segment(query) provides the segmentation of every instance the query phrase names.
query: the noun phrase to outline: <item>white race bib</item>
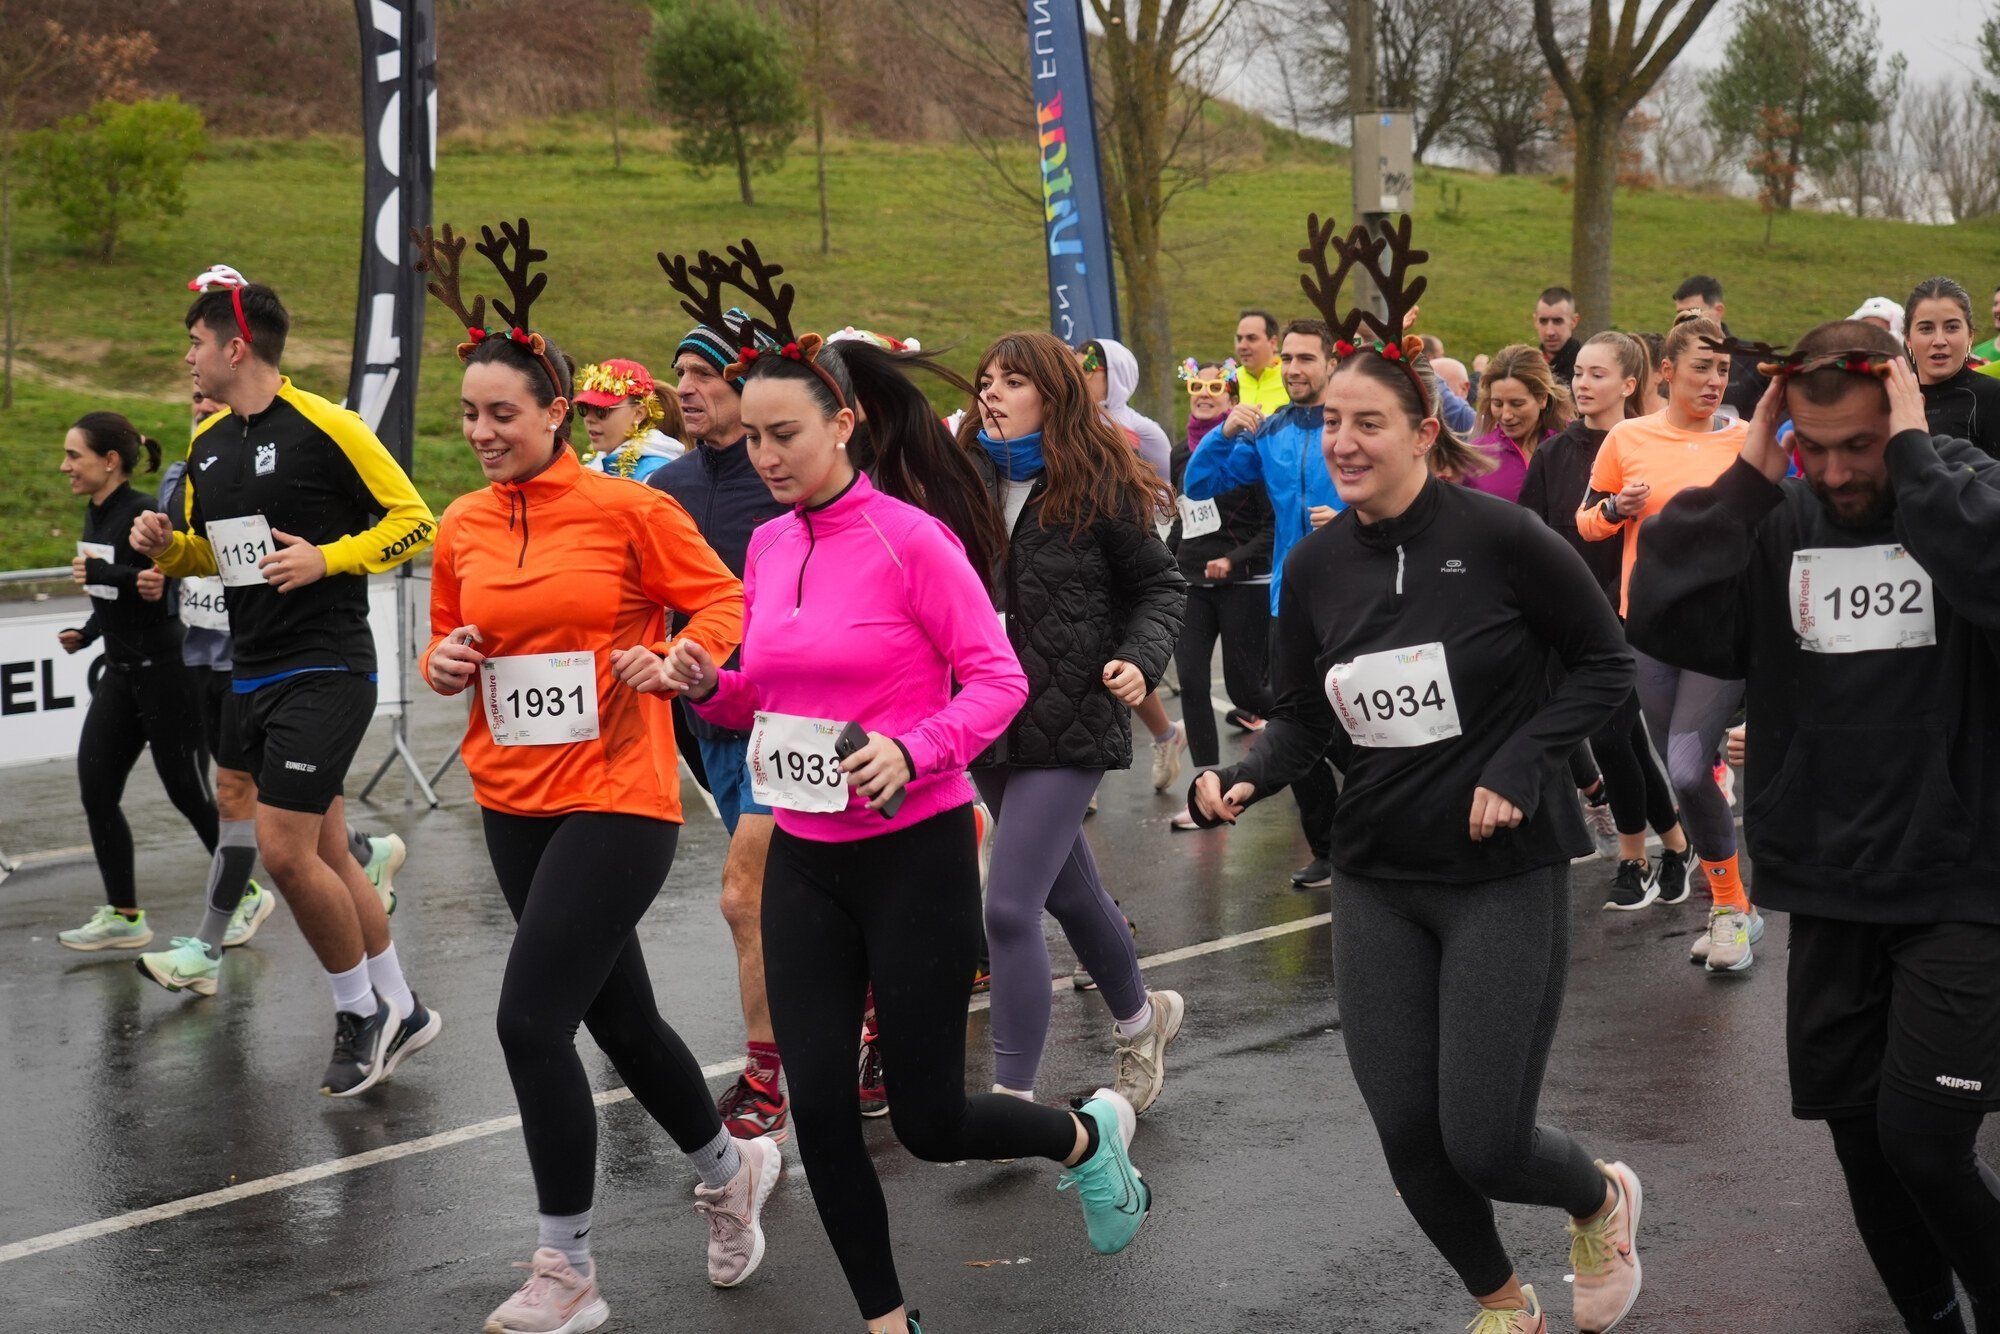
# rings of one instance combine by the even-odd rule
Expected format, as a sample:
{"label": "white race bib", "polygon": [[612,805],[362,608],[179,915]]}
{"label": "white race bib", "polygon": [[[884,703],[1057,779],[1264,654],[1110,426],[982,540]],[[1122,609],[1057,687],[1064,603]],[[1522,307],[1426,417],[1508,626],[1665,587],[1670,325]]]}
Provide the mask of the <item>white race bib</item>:
{"label": "white race bib", "polygon": [[[86,558],[93,557],[109,563],[115,563],[114,549],[109,544],[95,543],[79,541],[76,545],[78,555]],[[92,597],[105,600],[118,600],[120,591],[116,586],[86,583],[83,590]]]}
{"label": "white race bib", "polygon": [[589,651],[491,657],[481,664],[481,691],[490,731],[497,745],[559,745],[598,738],[599,724],[595,656]]}
{"label": "white race bib", "polygon": [[1930,576],[1902,545],[1889,544],[1857,548],[1814,548],[1794,552],[1789,579],[1789,602],[1793,626],[1804,650],[1820,653],[1849,653],[1930,646],[1936,642],[1934,593]]}
{"label": "white race bib", "polygon": [[231,587],[266,584],[267,580],[259,567],[259,562],[275,550],[268,520],[261,513],[234,518],[211,520],[206,525],[206,535],[213,551],[221,583]]}
{"label": "white race bib", "polygon": [[180,618],[187,627],[228,633],[230,628],[227,615],[223,580],[215,577],[197,577],[180,580]]}
{"label": "white race bib", "polygon": [[1221,527],[1221,518],[1215,499],[1193,500],[1183,494],[1178,498],[1177,503],[1182,523],[1182,538],[1201,537],[1215,532]]}
{"label": "white race bib", "polygon": [[1330,669],[1325,683],[1329,700],[1341,723],[1356,745],[1385,748],[1421,746],[1462,734],[1442,643],[1434,643],[1364,654]]}
{"label": "white race bib", "polygon": [[747,757],[754,799],[761,804],[809,813],[831,813],[845,810],[850,803],[847,775],[839,769],[834,745],[844,725],[835,721],[759,711],[756,715]]}

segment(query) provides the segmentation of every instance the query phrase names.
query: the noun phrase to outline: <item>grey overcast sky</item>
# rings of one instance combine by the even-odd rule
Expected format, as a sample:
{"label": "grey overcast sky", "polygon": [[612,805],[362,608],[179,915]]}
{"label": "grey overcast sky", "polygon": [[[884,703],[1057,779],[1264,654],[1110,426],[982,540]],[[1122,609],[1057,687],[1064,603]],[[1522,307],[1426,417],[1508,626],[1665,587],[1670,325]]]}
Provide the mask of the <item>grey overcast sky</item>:
{"label": "grey overcast sky", "polygon": [[[1977,35],[1992,0],[1858,0],[1861,5],[1879,15],[1882,44],[1885,52],[1899,52],[1908,58],[1911,78],[1921,81],[1978,71]],[[1710,16],[1682,59],[1698,67],[1717,63],[1733,23],[1734,4],[1725,2]]]}

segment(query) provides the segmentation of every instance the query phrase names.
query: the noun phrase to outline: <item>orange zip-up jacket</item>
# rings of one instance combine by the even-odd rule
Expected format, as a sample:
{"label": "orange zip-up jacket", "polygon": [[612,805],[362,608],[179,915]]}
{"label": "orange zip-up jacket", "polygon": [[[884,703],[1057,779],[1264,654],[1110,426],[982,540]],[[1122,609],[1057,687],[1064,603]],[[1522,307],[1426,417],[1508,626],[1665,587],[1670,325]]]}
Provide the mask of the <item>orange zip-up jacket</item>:
{"label": "orange zip-up jacket", "polygon": [[683,507],[660,490],[585,469],[566,446],[547,469],[522,484],[500,483],[456,499],[442,516],[434,553],[430,641],[420,662],[427,680],[431,653],[454,629],[467,624],[480,631],[476,648],[488,657],[589,652],[594,656],[600,731],[597,738],[550,745],[498,745],[477,697],[460,750],[481,806],[508,814],[548,817],[578,811],[626,813],[675,822],[682,820],[677,756],[669,697],[640,694],[616,679],[609,663],[612,650],[639,645],[665,651],[664,608],[690,617],[682,634],[703,646],[717,662],[726,661],[742,638],[742,586],[703,539]]}
{"label": "orange zip-up jacket", "polygon": [[[1620,611],[1624,612],[1642,522],[1661,511],[1683,488],[1711,486],[1737,458],[1747,438],[1747,424],[1739,420],[1712,431],[1694,432],[1672,425],[1664,412],[1628,419],[1613,425],[1600,447],[1592,468],[1586,502],[1577,515],[1577,530],[1585,540],[1604,541],[1622,535],[1623,547]],[[1651,489],[1642,512],[1614,524],[1605,518],[1597,504],[1602,497],[1615,495],[1635,480],[1647,483]]]}

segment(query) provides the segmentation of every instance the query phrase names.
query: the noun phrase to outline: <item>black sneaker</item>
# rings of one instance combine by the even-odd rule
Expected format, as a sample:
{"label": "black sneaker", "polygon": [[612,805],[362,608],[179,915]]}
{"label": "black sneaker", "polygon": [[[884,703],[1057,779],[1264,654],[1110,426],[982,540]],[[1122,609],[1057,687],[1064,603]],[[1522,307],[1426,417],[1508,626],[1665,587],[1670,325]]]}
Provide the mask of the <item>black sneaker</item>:
{"label": "black sneaker", "polygon": [[883,1063],[877,1038],[871,1034],[864,1034],[860,1053],[858,1087],[861,1116],[868,1118],[877,1118],[889,1114],[889,1105],[883,1070]]}
{"label": "black sneaker", "polygon": [[1606,910],[1631,911],[1641,909],[1653,903],[1658,897],[1659,885],[1647,860],[1643,858],[1635,860],[1621,860],[1614,875],[1609,895],[1603,905]]}
{"label": "black sneaker", "polygon": [[376,993],[376,1012],[366,1018],[346,1011],[336,1012],[336,1038],[331,1060],[323,1078],[321,1093],[333,1097],[351,1097],[365,1091],[378,1082],[386,1072],[386,1050],[393,1036],[397,1016],[387,1000]]}
{"label": "black sneaker", "polygon": [[437,1037],[442,1027],[442,1015],[424,1006],[412,991],[413,1012],[401,1021],[386,1051],[385,1066],[381,1078],[386,1079],[394,1074],[403,1059],[426,1046]]}
{"label": "black sneaker", "polygon": [[1679,904],[1687,900],[1699,875],[1699,864],[1691,847],[1679,853],[1664,849],[1656,872],[1657,902],[1667,905]]}
{"label": "black sneaker", "polygon": [[1316,857],[1313,861],[1291,873],[1290,880],[1294,889],[1307,890],[1330,887],[1333,868],[1326,857]]}
{"label": "black sneaker", "polygon": [[1266,720],[1237,708],[1230,708],[1225,715],[1225,720],[1238,729],[1247,733],[1260,733],[1266,728]]}

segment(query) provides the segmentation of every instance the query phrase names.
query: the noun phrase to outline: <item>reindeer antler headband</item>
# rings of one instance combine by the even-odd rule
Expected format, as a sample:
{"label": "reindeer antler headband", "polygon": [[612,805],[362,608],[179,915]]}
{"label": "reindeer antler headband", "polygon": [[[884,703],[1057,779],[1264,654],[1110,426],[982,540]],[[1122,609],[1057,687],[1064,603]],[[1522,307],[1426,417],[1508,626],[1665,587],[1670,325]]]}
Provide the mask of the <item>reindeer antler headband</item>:
{"label": "reindeer antler headband", "polygon": [[[671,287],[682,296],[681,306],[703,326],[741,339],[738,358],[721,371],[726,378],[739,380],[760,355],[778,355],[805,365],[825,384],[841,407],[848,406],[846,395],[833,375],[816,360],[826,341],[817,333],[795,334],[790,315],[796,294],[793,284],[775,281],[785,271],[782,265],[764,262],[753,240],[748,238],[726,247],[726,259],[702,249],[691,265],[684,254],[669,258],[663,251],[656,255]],[[737,308],[723,309],[720,292],[725,285],[737,288],[766,314],[762,320]]]}
{"label": "reindeer antler headband", "polygon": [[[1405,213],[1387,233],[1377,233],[1364,224],[1357,224],[1341,237],[1334,217],[1308,216],[1308,244],[1297,253],[1301,262],[1312,270],[1299,279],[1305,294],[1322,315],[1335,338],[1334,351],[1338,361],[1369,351],[1399,366],[1410,379],[1427,411],[1436,406],[1413,362],[1424,350],[1421,337],[1403,332],[1405,321],[1428,285],[1425,276],[1410,277],[1408,270],[1429,260],[1428,252],[1412,247],[1411,218]],[[1369,275],[1384,299],[1386,314],[1380,317],[1363,305],[1341,309],[1340,286],[1357,266]],[[1328,265],[1329,250],[1338,262],[1332,269]],[[1375,336],[1363,340],[1364,328]]]}
{"label": "reindeer antler headband", "polygon": [[473,248],[494,266],[507,289],[508,303],[495,296],[492,309],[506,322],[500,329],[487,328],[484,319],[487,297],[476,294],[468,308],[462,295],[461,261],[469,238],[455,234],[449,222],[437,233],[430,227],[410,232],[419,249],[418,270],[433,274],[426,289],[454,314],[466,331],[467,340],[456,347],[461,362],[467,360],[478,345],[490,337],[503,337],[525,348],[540,362],[558,396],[564,383],[550,355],[545,337],[531,328],[529,311],[548,283],[546,273],[532,273],[533,266],[547,258],[547,251],[532,245],[528,220],[522,217],[513,223],[501,222],[497,235],[492,227],[481,226],[481,240]]}
{"label": "reindeer antler headband", "polygon": [[1787,353],[1769,343],[1747,341],[1731,336],[1719,340],[1703,336],[1699,341],[1712,351],[1733,357],[1742,356],[1755,357],[1758,371],[1768,378],[1786,379],[1827,369],[1834,369],[1854,375],[1879,379],[1887,376],[1892,365],[1901,358],[1872,349],[1846,349],[1810,355],[1795,351]]}

